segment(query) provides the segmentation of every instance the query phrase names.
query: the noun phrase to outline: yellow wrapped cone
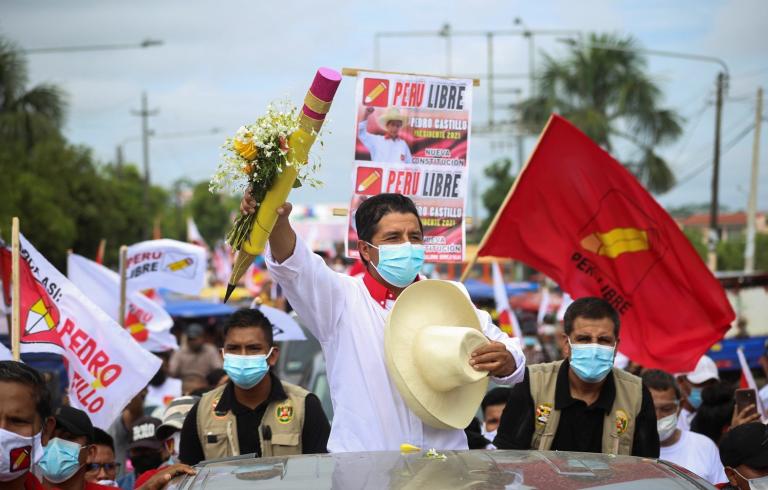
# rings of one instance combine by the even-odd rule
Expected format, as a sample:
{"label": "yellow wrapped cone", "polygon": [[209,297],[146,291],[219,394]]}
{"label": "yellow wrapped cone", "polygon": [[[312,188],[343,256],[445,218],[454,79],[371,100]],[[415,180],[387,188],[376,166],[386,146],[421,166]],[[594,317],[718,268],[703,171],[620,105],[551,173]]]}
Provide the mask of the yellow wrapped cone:
{"label": "yellow wrapped cone", "polygon": [[251,230],[236,256],[224,301],[226,302],[238,282],[256,255],[263,253],[269,236],[277,220],[277,208],[285,203],[298,175],[299,167],[307,163],[309,151],[323,123],[341,79],[341,75],[336,70],[320,67],[307,94],[299,118],[299,128],[288,137],[289,151],[286,159],[288,163],[276,179],[259,207]]}

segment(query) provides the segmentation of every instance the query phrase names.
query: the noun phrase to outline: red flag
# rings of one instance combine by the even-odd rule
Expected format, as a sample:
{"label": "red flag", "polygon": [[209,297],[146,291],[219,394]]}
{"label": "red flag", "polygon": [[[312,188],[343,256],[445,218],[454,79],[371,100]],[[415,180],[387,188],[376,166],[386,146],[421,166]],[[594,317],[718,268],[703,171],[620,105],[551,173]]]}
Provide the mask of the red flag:
{"label": "red flag", "polygon": [[573,297],[598,296],[608,300],[621,314],[620,350],[634,361],[648,368],[658,368],[671,372],[690,372],[708,348],[723,337],[735,315],[722,288],[669,215],[623,166],[562,117],[552,115],[531,157],[506,199],[480,246],[478,256],[510,257],[524,262],[552,278]]}
{"label": "red flag", "polygon": [[5,306],[9,306],[11,303],[11,292],[10,288],[11,278],[11,250],[4,246],[0,250],[0,280],[2,283],[2,299]]}

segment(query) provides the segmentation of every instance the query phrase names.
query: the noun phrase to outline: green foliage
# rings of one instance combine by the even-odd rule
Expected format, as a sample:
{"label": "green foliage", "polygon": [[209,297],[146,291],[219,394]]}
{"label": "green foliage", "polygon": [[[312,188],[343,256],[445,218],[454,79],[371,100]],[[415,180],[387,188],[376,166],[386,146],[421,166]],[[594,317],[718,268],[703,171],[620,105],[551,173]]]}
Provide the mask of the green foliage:
{"label": "green foliage", "polygon": [[694,228],[688,228],[683,230],[684,235],[688,238],[691,243],[702,260],[706,263],[707,259],[707,248],[704,236],[700,229]]}
{"label": "green foliage", "polygon": [[[717,257],[717,269],[720,271],[736,271],[744,269],[744,255],[746,243],[744,235],[740,235],[719,242],[716,249]],[[757,234],[755,248],[755,270],[760,271],[768,271],[768,234]],[[708,254],[705,238],[700,230],[695,228],[690,228],[682,230],[694,247],[701,258],[706,262]]]}
{"label": "green foliage", "polygon": [[0,139],[6,142],[11,141],[21,141],[29,150],[36,142],[58,136],[65,117],[66,107],[64,92],[58,87],[48,84],[41,84],[31,88],[27,88],[28,78],[26,61],[13,43],[0,38]]}
{"label": "green foliage", "polygon": [[488,215],[482,224],[479,233],[480,238],[485,233],[497,212],[501,206],[515,180],[515,176],[511,174],[512,162],[509,158],[504,158],[495,161],[488,166],[483,170],[485,175],[493,183],[482,193],[482,201]]}
{"label": "green foliage", "polygon": [[94,257],[101,239],[107,240],[105,263],[116,268],[119,245],[135,243],[147,238],[154,222],[158,219],[162,226],[163,236],[186,240],[186,215],[194,216],[204,236],[210,240],[222,236],[229,223],[228,212],[237,208],[237,203],[210,194],[207,190],[207,182],[183,184],[194,189],[189,203],[182,206],[172,193],[158,186],[151,186],[144,206],[144,178],[134,165],[125,165],[119,168],[97,162],[88,148],[69,144],[59,131],[64,119],[63,91],[53,86],[39,86],[27,89],[26,62],[10,43],[0,39],[0,228],[6,241],[10,239],[10,223],[13,216],[20,217],[22,233],[56,266],[64,272],[67,248],[88,257]]}
{"label": "green foliage", "polygon": [[[623,38],[607,34],[591,34],[584,44],[573,45],[565,59],[557,59],[544,55],[543,70],[537,75],[538,83],[537,96],[522,102],[522,121],[531,132],[538,133],[552,113],[558,113],[578,127],[599,145],[611,153],[616,138],[630,142],[637,149],[633,154],[640,155],[634,161],[624,158],[623,162],[651,192],[664,193],[674,186],[675,178],[666,161],[656,153],[656,147],[676,140],[682,132],[680,116],[671,110],[660,107],[663,96],[659,87],[646,72],[646,59],[636,50],[637,44],[631,37]],[[613,47],[617,50],[599,49],[590,45]]]}
{"label": "green foliage", "polygon": [[194,185],[191,198],[187,206],[187,213],[194,218],[200,232],[203,237],[210,246],[224,239],[232,221],[231,217],[232,213],[239,209],[239,200],[234,197],[226,197],[221,194],[212,194],[208,189],[208,183],[204,181]]}

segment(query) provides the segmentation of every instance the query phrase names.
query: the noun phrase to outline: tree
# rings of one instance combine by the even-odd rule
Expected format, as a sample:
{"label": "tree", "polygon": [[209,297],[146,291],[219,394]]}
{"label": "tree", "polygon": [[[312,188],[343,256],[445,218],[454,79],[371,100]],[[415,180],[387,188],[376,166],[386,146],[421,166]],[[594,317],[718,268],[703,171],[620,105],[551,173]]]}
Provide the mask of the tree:
{"label": "tree", "polygon": [[[623,162],[652,193],[664,193],[675,185],[675,177],[667,162],[656,153],[656,147],[676,140],[681,134],[681,117],[670,109],[661,108],[662,91],[646,72],[646,60],[637,50],[637,43],[630,37],[622,38],[607,34],[591,34],[586,43],[573,45],[565,58],[558,60],[545,54],[543,69],[537,76],[538,95],[523,102],[521,107],[523,124],[532,132],[539,132],[552,112],[560,114],[579,128],[604,149],[613,153],[617,139],[630,143],[640,154],[634,161],[624,157]],[[618,51],[595,48],[594,45],[615,47]]]}
{"label": "tree", "polygon": [[231,215],[239,210],[239,200],[235,197],[228,197],[221,194],[213,194],[208,190],[209,184],[206,180],[196,184],[193,189],[191,198],[188,204],[187,215],[193,217],[201,234],[210,246],[224,239],[233,222]]}
{"label": "tree", "polygon": [[503,158],[495,161],[488,166],[483,171],[485,176],[489,178],[492,183],[482,194],[482,201],[488,215],[483,222],[479,234],[480,238],[485,233],[503,202],[516,178],[515,176],[511,174],[512,162],[509,158]]}
{"label": "tree", "polygon": [[41,84],[31,88],[27,87],[28,80],[27,63],[15,45],[9,41],[0,38],[0,138],[5,141],[22,141],[29,150],[36,142],[52,136],[57,136],[64,121],[66,106],[64,93],[59,87],[49,84]]}

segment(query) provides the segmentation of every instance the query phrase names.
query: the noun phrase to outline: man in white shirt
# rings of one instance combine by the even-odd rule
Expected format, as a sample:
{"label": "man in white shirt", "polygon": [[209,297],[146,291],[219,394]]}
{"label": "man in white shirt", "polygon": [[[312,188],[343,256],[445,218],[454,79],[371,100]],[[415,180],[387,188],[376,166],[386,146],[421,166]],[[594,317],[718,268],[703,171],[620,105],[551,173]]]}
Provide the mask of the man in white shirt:
{"label": "man in white shirt", "polygon": [[398,135],[406,120],[405,116],[401,115],[397,109],[393,107],[386,110],[379,119],[379,123],[386,131],[384,135],[378,135],[368,132],[368,118],[374,111],[374,107],[367,107],[363,121],[358,126],[358,138],[369,151],[371,155],[371,161],[385,163],[412,163],[412,155],[407,143]]}
{"label": "man in white shirt", "polygon": [[667,460],[696,474],[714,485],[727,482],[717,446],[708,437],[691,431],[678,428],[677,421],[681,408],[680,402],[681,396],[680,389],[671,374],[658,370],[648,370],[642,376],[643,382],[649,390],[653,399],[656,412],[658,430],[660,442],[660,459]]}
{"label": "man in white shirt", "polygon": [[[291,206],[287,203],[278,209],[279,218],[269,239],[269,246],[265,254],[271,277],[281,285],[288,300],[306,326],[320,342],[323,350],[334,409],[334,417],[327,448],[330,452],[398,450],[401,444],[408,443],[422,448],[467,449],[467,440],[464,431],[438,429],[425,425],[406,405],[387,372],[384,349],[384,327],[389,311],[398,295],[410,284],[418,279],[417,275],[423,260],[423,232],[417,209],[411,200],[399,194],[382,194],[368,199],[358,208],[355,218],[359,237],[358,249],[367,269],[362,276],[352,277],[334,272],[297,237],[288,220]],[[469,364],[479,371],[488,371],[496,384],[514,384],[523,378],[525,360],[518,339],[508,337],[495,326],[487,313],[477,310],[484,334],[491,342],[473,352]],[[241,205],[243,212],[253,212],[256,204],[246,196]]]}
{"label": "man in white shirt", "polygon": [[697,410],[702,402],[701,392],[704,388],[716,384],[720,380],[717,366],[711,358],[705,355],[700,358],[693,372],[678,374],[677,377],[682,396],[681,405],[682,409],[678,418],[678,427],[682,430],[690,430],[690,426]]}

